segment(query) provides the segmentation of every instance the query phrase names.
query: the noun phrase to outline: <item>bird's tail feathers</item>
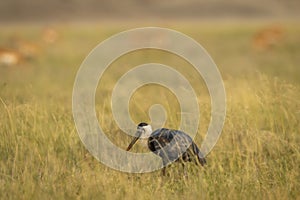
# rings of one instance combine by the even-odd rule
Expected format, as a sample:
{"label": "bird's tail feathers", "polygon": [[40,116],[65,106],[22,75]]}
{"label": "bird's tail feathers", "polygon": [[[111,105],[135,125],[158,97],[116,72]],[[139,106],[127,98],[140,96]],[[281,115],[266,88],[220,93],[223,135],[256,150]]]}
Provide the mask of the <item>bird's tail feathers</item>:
{"label": "bird's tail feathers", "polygon": [[203,166],[207,163],[205,158],[204,156],[199,149],[195,143],[193,141],[192,146],[192,148],[194,153],[197,157],[200,164]]}

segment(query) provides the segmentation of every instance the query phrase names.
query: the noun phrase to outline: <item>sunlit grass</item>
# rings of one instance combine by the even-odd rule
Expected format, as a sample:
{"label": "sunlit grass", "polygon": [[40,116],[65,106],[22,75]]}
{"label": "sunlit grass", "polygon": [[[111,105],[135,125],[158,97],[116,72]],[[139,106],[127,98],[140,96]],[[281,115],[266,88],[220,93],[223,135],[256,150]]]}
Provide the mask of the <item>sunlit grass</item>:
{"label": "sunlit grass", "polygon": [[[208,164],[204,169],[188,163],[188,179],[183,178],[181,165],[175,164],[168,168],[168,176],[162,177],[160,171],[144,174],[129,174],[113,170],[100,163],[90,155],[79,139],[72,116],[72,88],[76,73],[83,59],[96,44],[119,30],[115,28],[107,29],[99,27],[57,27],[61,37],[56,43],[44,48],[38,58],[13,67],[0,66],[0,199],[72,199],[76,198],[93,199],[191,199],[211,198],[220,199],[262,199],[299,199],[300,175],[300,121],[299,52],[299,28],[285,26],[285,39],[271,49],[261,52],[257,52],[251,48],[251,37],[258,26],[238,26],[211,28],[199,27],[184,27],[179,30],[195,38],[208,50],[219,67],[223,77],[227,95],[227,114],[223,132],[216,146],[207,157]],[[188,64],[171,55],[148,51],[136,53],[120,59],[113,64],[107,74],[99,84],[96,96],[96,110],[99,121],[113,142],[123,148],[127,146],[131,138],[120,131],[114,121],[110,109],[110,96],[113,86],[123,72],[133,66],[151,61],[162,62],[175,67],[189,78],[193,73],[188,68]],[[178,111],[178,103],[167,89],[146,86],[135,93],[130,104],[131,117],[138,122],[149,120],[148,109],[152,102],[163,104],[169,115],[167,122],[168,127],[176,128],[179,118],[173,117]],[[210,118],[210,99],[203,81],[196,77],[195,82],[201,115],[199,131],[195,139],[198,146],[203,141]],[[33,41],[39,35],[38,28],[23,28],[24,36]],[[15,29],[0,34],[0,41],[4,41]],[[137,146],[133,151],[145,151],[142,146]],[[149,98],[143,101],[145,91]],[[158,93],[161,98],[153,97]]]}

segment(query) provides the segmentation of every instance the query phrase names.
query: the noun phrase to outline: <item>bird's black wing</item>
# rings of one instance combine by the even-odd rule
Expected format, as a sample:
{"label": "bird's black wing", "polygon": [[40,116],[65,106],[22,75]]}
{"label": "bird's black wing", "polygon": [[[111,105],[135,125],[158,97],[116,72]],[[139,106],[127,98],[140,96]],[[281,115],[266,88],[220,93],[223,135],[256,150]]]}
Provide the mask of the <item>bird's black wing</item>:
{"label": "bird's black wing", "polygon": [[174,137],[170,129],[162,128],[157,130],[152,133],[148,140],[148,146],[151,151],[154,152],[163,148],[172,141]]}
{"label": "bird's black wing", "polygon": [[169,163],[175,161],[182,156],[193,143],[193,142],[189,135],[181,131],[162,128],[157,130],[152,133],[148,140],[148,146],[150,150],[161,157],[162,157],[164,163]]}

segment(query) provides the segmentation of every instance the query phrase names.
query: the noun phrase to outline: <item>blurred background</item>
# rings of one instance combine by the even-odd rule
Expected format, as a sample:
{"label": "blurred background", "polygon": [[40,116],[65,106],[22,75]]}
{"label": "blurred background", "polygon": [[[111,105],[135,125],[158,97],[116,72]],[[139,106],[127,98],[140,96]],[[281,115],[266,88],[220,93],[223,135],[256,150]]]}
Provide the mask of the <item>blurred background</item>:
{"label": "blurred background", "polygon": [[[211,0],[207,1],[189,0],[84,0],[54,0],[50,1],[32,0],[0,0],[0,199],[185,199],[299,199],[300,195],[300,122],[300,22],[300,0]],[[217,65],[223,78],[226,91],[227,113],[222,135],[213,150],[207,157],[208,167],[202,168],[192,164],[188,166],[189,179],[182,178],[181,166],[174,164],[169,168],[167,177],[162,177],[160,171],[144,174],[128,174],[113,170],[98,162],[86,149],[78,136],[72,114],[72,91],[77,71],[85,58],[94,47],[104,40],[117,33],[130,29],[145,26],[156,26],[174,29],[192,37],[205,48]],[[112,63],[99,82],[96,94],[96,112],[100,125],[111,141],[124,150],[132,138],[121,131],[113,119],[111,108],[111,93],[118,79],[134,66],[154,62],[172,66],[191,82],[196,92],[201,113],[199,129],[195,141],[199,146],[204,139],[211,116],[211,105],[209,93],[201,77],[188,62],[177,56],[169,53],[151,49],[132,52],[122,56]],[[137,123],[142,121],[149,122],[148,110],[154,103],[163,105],[167,113],[166,127],[177,129],[180,121],[179,105],[174,94],[165,87],[146,85],[135,91],[130,102],[129,109],[133,120]],[[148,149],[138,144],[132,152],[147,152]],[[139,42],[138,38],[132,38],[133,42]]]}
{"label": "blurred background", "polygon": [[299,10],[300,2],[296,0],[256,0],[250,1],[228,0],[214,0],[208,1],[186,0],[176,0],[172,1],[162,0],[128,0],[124,1],[110,0],[88,0],[84,1],[76,0],[55,0],[51,1],[27,0],[13,0],[9,1],[0,1],[0,20],[2,23],[19,22],[35,22],[54,21],[58,22],[73,21],[79,21],[118,20],[171,20],[182,20],[225,19],[292,19],[299,18]]}

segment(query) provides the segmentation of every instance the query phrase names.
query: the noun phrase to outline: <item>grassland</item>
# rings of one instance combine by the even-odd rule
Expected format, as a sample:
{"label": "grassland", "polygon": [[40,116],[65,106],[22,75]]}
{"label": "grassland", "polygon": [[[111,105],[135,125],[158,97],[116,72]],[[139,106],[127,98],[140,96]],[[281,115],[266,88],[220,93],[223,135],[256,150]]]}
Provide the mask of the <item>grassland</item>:
{"label": "grassland", "polygon": [[[284,35],[275,45],[268,49],[258,51],[252,48],[252,39],[254,34],[266,24],[198,24],[181,26],[167,25],[192,37],[205,47],[217,64],[223,77],[227,95],[227,114],[223,132],[216,146],[207,157],[208,165],[204,168],[188,165],[189,179],[182,178],[181,166],[175,164],[168,169],[168,176],[162,177],[160,171],[144,174],[128,174],[113,170],[100,163],[90,155],[79,139],[72,116],[72,89],[77,70],[85,57],[96,44],[113,34],[133,26],[108,26],[104,24],[82,25],[58,25],[54,28],[60,34],[58,39],[54,44],[41,45],[39,53],[32,60],[23,62],[16,66],[0,66],[0,199],[300,199],[300,175],[300,67],[300,28],[294,24],[282,24]],[[118,77],[129,68],[138,64],[153,61],[169,64],[188,76],[194,73],[180,67],[187,65],[176,57],[153,51],[137,52],[114,62],[107,74],[99,84],[96,96],[96,111],[101,125],[113,142],[124,149],[131,139],[120,131],[113,120],[109,106],[111,90]],[[146,110],[154,102],[164,105],[169,115],[167,127],[176,128],[179,118],[173,117],[178,108],[177,102],[169,99],[173,96],[164,88],[152,88],[147,86],[142,88],[133,96],[130,106],[133,119],[137,122],[149,120]],[[195,82],[201,113],[201,125],[195,142],[200,145],[205,135],[210,118],[210,102],[208,94],[201,78],[195,77]],[[0,44],[4,44],[14,33],[33,42],[39,41],[41,26],[35,26],[21,26],[2,28],[0,35]],[[158,92],[161,94],[159,99],[150,97]],[[145,100],[141,94],[146,92],[149,98]],[[135,150],[145,150],[138,146]]]}

